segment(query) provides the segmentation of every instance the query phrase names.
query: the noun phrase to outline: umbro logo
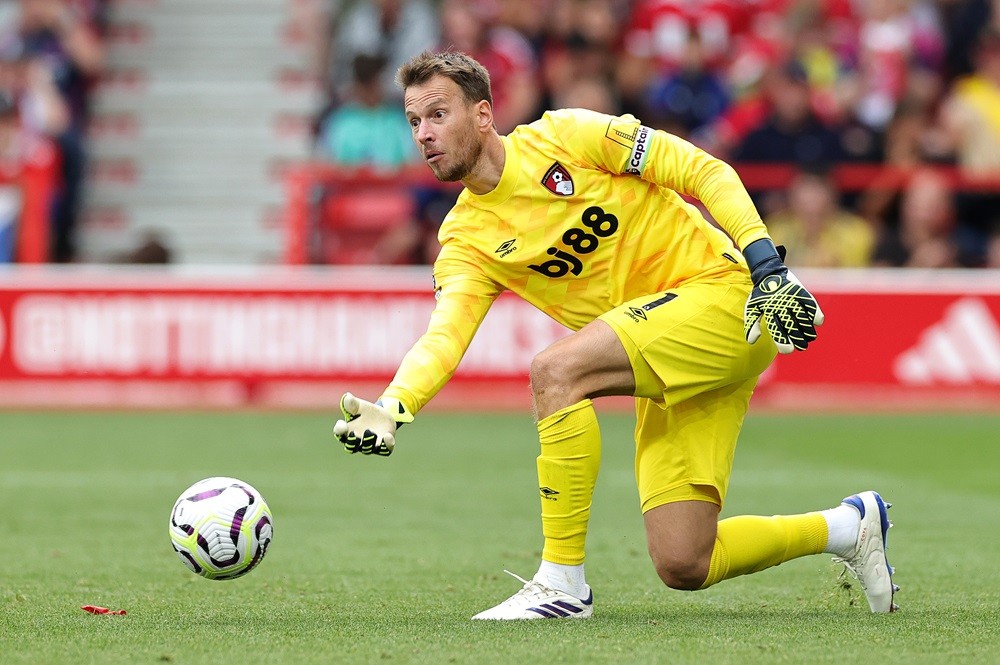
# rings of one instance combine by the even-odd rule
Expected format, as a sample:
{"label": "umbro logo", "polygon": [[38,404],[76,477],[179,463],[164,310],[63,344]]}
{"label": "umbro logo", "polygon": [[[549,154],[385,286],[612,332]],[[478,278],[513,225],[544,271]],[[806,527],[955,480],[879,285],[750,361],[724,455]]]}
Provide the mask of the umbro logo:
{"label": "umbro logo", "polygon": [[502,258],[517,250],[516,245],[515,247],[516,239],[511,239],[502,243],[495,251],[495,253],[500,254],[500,258]]}
{"label": "umbro logo", "polygon": [[902,383],[912,385],[993,383],[1000,384],[1000,325],[984,301],[978,298],[965,298],[955,302],[945,310],[943,318],[923,332],[915,345],[896,358],[893,369],[896,376]]}
{"label": "umbro logo", "polygon": [[558,491],[546,486],[539,487],[539,490],[542,498],[549,500],[557,500]]}

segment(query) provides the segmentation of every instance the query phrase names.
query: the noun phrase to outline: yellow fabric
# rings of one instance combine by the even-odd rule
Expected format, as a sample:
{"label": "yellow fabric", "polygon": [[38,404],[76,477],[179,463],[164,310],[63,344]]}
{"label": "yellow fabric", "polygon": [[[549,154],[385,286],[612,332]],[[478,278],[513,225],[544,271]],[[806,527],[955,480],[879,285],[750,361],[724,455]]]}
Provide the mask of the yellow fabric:
{"label": "yellow fabric", "polygon": [[627,302],[599,317],[615,330],[632,362],[637,387],[634,395],[674,405],[704,392],[756,377],[770,364],[776,354],[775,346],[766,341],[748,346],[743,333],[743,310],[752,287],[749,281],[741,279],[737,284],[721,280],[691,283],[663,292],[650,294]]}
{"label": "yellow fabric", "polygon": [[600,431],[595,411],[590,400],[585,400],[554,413],[538,422],[538,428],[541,450],[537,462],[544,543],[542,558],[553,563],[575,565],[583,563],[585,542],[591,506],[591,501],[599,470],[601,454]]}
{"label": "yellow fabric", "polygon": [[506,157],[501,180],[494,190],[480,197],[465,189],[440,228],[441,251],[434,267],[437,304],[426,334],[411,348],[384,395],[401,400],[413,414],[420,410],[452,375],[494,298],[509,289],[572,330],[578,330],[598,316],[630,300],[701,280],[747,281],[748,269],[728,236],[704,219],[699,210],[680,195],[698,198],[740,247],[768,235],[756,209],[732,168],[676,136],[642,127],[632,116],[613,117],[586,110],[556,110],[502,138]]}
{"label": "yellow fabric", "polygon": [[767,218],[768,231],[776,243],[784,245],[788,253],[788,266],[797,267],[866,267],[870,265],[877,238],[872,225],[862,218],[845,212],[839,212],[822,221],[822,227],[812,232],[804,220],[788,213],[777,213]]}
{"label": "yellow fabric", "polygon": [[979,75],[971,75],[956,82],[954,92],[977,110],[988,123],[996,135],[1000,135],[1000,89],[994,83]]}
{"label": "yellow fabric", "polygon": [[[735,284],[720,280],[712,282],[696,282],[631,301],[599,317],[614,328],[631,362],[636,384],[636,476],[642,512],[675,501],[700,499],[723,505],[729,482],[736,443],[759,374],[772,362],[777,349],[765,339],[748,346],[743,335],[743,308],[751,287],[747,280]],[[698,485],[700,494],[690,495],[690,487]]]}
{"label": "yellow fabric", "polygon": [[[644,398],[636,399],[637,410],[635,471],[641,509],[643,513],[664,504],[684,500],[704,498],[722,507],[726,496],[738,437],[756,381],[756,377],[702,393],[676,405],[665,407],[663,403]],[[698,485],[703,496],[690,496],[687,488]]]}
{"label": "yellow fabric", "polygon": [[821,553],[827,544],[828,534],[827,522],[820,513],[809,513],[801,515],[764,517],[760,516],[737,516],[720,521],[715,546],[713,550],[708,576],[701,588],[706,588],[720,581],[759,571],[802,556]]}
{"label": "yellow fabric", "polygon": [[671,484],[670,488],[653,493],[647,501],[643,501],[643,512],[656,507],[670,503],[689,501],[701,501],[715,504],[721,508],[723,499],[718,488],[713,485],[683,484]]}

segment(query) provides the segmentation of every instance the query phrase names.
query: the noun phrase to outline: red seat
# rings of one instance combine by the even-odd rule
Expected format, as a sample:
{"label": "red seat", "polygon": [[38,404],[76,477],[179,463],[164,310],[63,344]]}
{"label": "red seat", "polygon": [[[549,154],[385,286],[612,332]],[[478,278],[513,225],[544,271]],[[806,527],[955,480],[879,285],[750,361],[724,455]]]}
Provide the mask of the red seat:
{"label": "red seat", "polygon": [[333,191],[327,195],[321,207],[321,218],[319,226],[321,237],[321,251],[324,262],[332,264],[361,264],[376,263],[375,250],[380,240],[386,235],[410,224],[413,216],[413,200],[409,192],[396,186],[385,186]]}

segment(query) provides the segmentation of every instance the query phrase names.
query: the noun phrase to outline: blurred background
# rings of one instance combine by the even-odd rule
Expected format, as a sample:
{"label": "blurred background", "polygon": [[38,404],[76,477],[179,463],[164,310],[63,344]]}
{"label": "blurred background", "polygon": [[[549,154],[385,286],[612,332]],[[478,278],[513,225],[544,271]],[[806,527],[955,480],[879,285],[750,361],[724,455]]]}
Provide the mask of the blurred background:
{"label": "blurred background", "polygon": [[[789,248],[789,265],[806,272],[846,324],[827,326],[827,356],[778,363],[773,382],[818,371],[820,403],[854,366],[863,373],[847,382],[895,396],[902,385],[953,401],[956,394],[992,409],[1000,405],[1000,4],[982,0],[175,0],[0,0],[0,265],[0,364],[0,401],[27,401],[29,383],[42,396],[67,389],[64,379],[100,381],[111,401],[136,399],[135,380],[161,389],[169,377],[184,402],[189,380],[235,380],[235,403],[258,399],[282,380],[383,382],[426,321],[428,267],[438,252],[436,233],[459,188],[434,182],[413,148],[393,78],[398,65],[424,49],[458,49],[474,55],[491,73],[498,128],[503,134],[552,108],[583,107],[614,114],[632,113],[648,125],[676,133],[736,166],[776,240]],[[510,358],[523,359],[561,333],[517,304],[500,301],[510,316],[485,335]],[[338,322],[379,310],[398,323],[353,360],[326,350],[345,338]],[[523,379],[521,367],[508,377],[503,354],[474,350],[464,369],[474,377]],[[874,351],[856,337],[882,339]]]}

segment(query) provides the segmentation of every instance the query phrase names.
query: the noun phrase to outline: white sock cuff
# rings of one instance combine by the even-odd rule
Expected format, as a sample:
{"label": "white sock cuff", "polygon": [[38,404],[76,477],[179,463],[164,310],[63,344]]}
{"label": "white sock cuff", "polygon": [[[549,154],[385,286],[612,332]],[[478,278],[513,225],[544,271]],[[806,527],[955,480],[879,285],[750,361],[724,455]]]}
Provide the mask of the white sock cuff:
{"label": "white sock cuff", "polygon": [[860,527],[860,514],[854,507],[846,504],[842,504],[834,508],[819,512],[825,518],[828,528],[828,542],[824,551],[846,558],[853,554],[857,546],[857,540]]}
{"label": "white sock cuff", "polygon": [[584,599],[588,596],[587,585],[585,579],[584,564],[574,565],[564,565],[542,560],[534,579],[542,579],[550,587],[578,598]]}

